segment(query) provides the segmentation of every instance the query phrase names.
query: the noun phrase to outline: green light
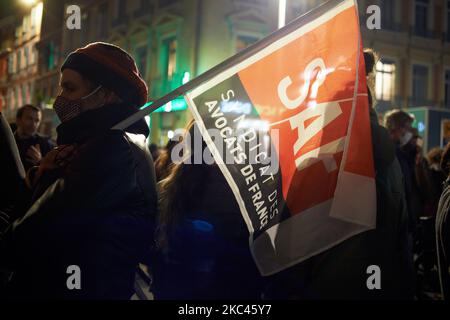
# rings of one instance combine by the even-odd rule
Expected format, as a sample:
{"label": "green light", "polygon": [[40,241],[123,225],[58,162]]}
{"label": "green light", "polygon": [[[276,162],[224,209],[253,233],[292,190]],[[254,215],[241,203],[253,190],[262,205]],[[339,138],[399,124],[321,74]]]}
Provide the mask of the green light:
{"label": "green light", "polygon": [[[176,99],[162,106],[153,112],[161,113],[159,112],[165,112],[180,111],[185,110],[187,109],[187,105],[184,99],[184,98],[181,97]],[[142,110],[146,108],[152,104],[154,102],[148,102],[139,109]]]}
{"label": "green light", "polygon": [[182,83],[183,85],[190,81],[190,73],[188,72],[184,72],[182,80]]}
{"label": "green light", "polygon": [[178,98],[172,101],[172,111],[178,111],[187,109],[187,105],[184,99],[185,98]]}
{"label": "green light", "polygon": [[140,109],[141,110],[145,109],[146,108],[152,104],[154,102],[147,102],[147,103],[143,105]]}

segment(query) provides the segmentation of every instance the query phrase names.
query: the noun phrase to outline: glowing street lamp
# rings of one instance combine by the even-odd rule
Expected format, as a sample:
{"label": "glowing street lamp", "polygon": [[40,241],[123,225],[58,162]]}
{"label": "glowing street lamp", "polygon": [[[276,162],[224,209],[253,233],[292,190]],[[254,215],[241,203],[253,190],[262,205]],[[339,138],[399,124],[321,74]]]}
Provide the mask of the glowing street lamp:
{"label": "glowing street lamp", "polygon": [[286,1],[288,0],[277,0],[279,1],[278,20],[278,27],[279,29],[285,26],[286,18]]}

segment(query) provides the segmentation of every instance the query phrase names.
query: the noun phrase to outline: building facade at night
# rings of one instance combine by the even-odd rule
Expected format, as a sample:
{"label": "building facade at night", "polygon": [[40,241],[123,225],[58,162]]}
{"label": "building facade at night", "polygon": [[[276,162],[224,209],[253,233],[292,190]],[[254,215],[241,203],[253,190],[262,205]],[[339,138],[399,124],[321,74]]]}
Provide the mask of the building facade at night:
{"label": "building facade at night", "polygon": [[381,7],[382,26],[381,30],[368,30],[366,26],[362,27],[364,46],[374,48],[380,55],[381,60],[377,66],[376,93],[379,111],[384,111],[393,107],[409,108],[414,107],[427,107],[450,108],[450,0],[415,0],[391,1],[359,0],[361,10],[372,4],[377,4]]}
{"label": "building facade at night", "polygon": [[10,85],[10,74],[8,68],[8,63],[11,51],[14,46],[14,35],[16,23],[16,19],[13,15],[0,19],[0,111],[6,108],[8,88]]}
{"label": "building facade at night", "polygon": [[38,68],[35,80],[34,101],[42,107],[43,111],[43,115],[41,127],[41,131],[49,135],[56,135],[55,126],[58,121],[52,107],[54,100],[58,93],[59,87],[59,81],[60,75],[59,68],[64,58],[61,53],[62,33],[64,19],[59,18],[64,16],[64,2],[55,0],[46,0],[44,2],[42,23],[40,40],[36,44],[36,48],[38,52]]}
{"label": "building facade at night", "polygon": [[[155,100],[274,31],[278,23],[278,1],[272,0],[124,0],[98,1],[90,0],[64,1],[46,0],[43,5],[38,2],[25,17],[21,17],[14,44],[8,49],[3,45],[0,55],[0,94],[7,88],[3,111],[11,121],[16,110],[22,103],[35,102],[48,109],[42,129],[46,133],[57,124],[57,120],[52,114],[51,106],[58,90],[59,67],[68,53],[93,41],[107,41],[121,46],[133,55],[142,74],[149,86],[149,101]],[[377,110],[381,113],[393,108],[407,108],[418,107],[450,109],[450,0],[406,0],[402,1],[358,0],[364,46],[373,48],[380,55],[375,82],[376,90]],[[191,117],[181,97],[151,115],[151,140],[163,146],[176,129],[184,127]],[[287,22],[320,4],[324,0],[287,0]],[[81,9],[81,30],[68,30],[65,23],[67,5],[78,4]],[[378,5],[381,10],[381,30],[368,30],[365,23],[370,15],[366,11],[370,5]],[[7,59],[8,63],[7,74],[2,74],[2,63]],[[39,27],[38,11],[41,7],[42,28]]]}
{"label": "building facade at night", "polygon": [[14,35],[14,41],[9,49],[8,58],[8,86],[6,92],[6,100],[5,107],[2,110],[10,121],[15,118],[16,111],[20,106],[34,102],[34,87],[38,66],[38,54],[36,46],[40,39],[41,26],[43,10],[43,2],[36,2],[27,13],[18,19]]}

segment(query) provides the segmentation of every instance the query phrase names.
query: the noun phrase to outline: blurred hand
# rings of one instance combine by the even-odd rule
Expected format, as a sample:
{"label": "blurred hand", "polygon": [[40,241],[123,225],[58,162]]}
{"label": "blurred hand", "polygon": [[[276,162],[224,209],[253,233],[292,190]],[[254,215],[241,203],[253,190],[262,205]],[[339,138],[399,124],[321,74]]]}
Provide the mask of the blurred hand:
{"label": "blurred hand", "polygon": [[42,158],[42,156],[39,143],[38,145],[37,143],[36,145],[32,146],[28,149],[26,154],[27,154],[29,161],[35,165],[39,164]]}
{"label": "blurred hand", "polygon": [[59,146],[51,151],[42,159],[39,167],[39,171],[47,171],[56,169],[65,166],[72,157],[76,148],[72,145],[63,145]]}

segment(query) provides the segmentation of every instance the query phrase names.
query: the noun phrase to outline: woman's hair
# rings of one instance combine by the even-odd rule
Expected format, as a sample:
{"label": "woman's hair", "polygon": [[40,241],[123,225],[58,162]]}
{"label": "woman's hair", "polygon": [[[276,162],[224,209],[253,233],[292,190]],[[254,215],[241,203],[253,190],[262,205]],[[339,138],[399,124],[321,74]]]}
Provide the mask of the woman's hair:
{"label": "woman's hair", "polygon": [[[202,153],[207,147],[194,121],[192,121],[188,124],[186,134],[180,143],[184,143],[183,148],[187,153],[181,155],[183,160],[179,162],[175,162],[170,166],[167,177],[159,182],[159,208],[160,208],[156,238],[156,244],[158,249],[166,249],[168,245],[168,235],[171,231],[175,223],[180,219],[181,215],[194,206],[196,202],[201,195],[201,189],[204,184],[205,174],[205,170],[206,163],[194,164],[194,154],[198,152]],[[202,140],[202,146],[200,150],[194,149],[194,135]],[[190,135],[190,139],[186,139],[186,135]]]}
{"label": "woman's hair", "polygon": [[162,150],[159,155],[154,164],[155,168],[156,179],[158,182],[164,179],[168,176],[173,165],[171,158],[171,153],[167,150]]}
{"label": "woman's hair", "polygon": [[174,140],[170,139],[167,144],[165,148],[165,150],[161,151],[159,156],[155,162],[155,170],[157,182],[167,178],[173,166],[173,163],[171,155],[173,149],[177,144],[182,143],[182,139],[177,141],[178,140]]}
{"label": "woman's hair", "polygon": [[374,71],[374,69],[378,59],[377,54],[370,48],[366,48],[363,50],[365,63],[366,76],[373,73]]}
{"label": "woman's hair", "polygon": [[409,113],[402,110],[396,109],[390,111],[385,114],[385,127],[389,130],[393,130],[397,128],[403,128],[409,124],[413,123],[415,119],[413,115]]}

